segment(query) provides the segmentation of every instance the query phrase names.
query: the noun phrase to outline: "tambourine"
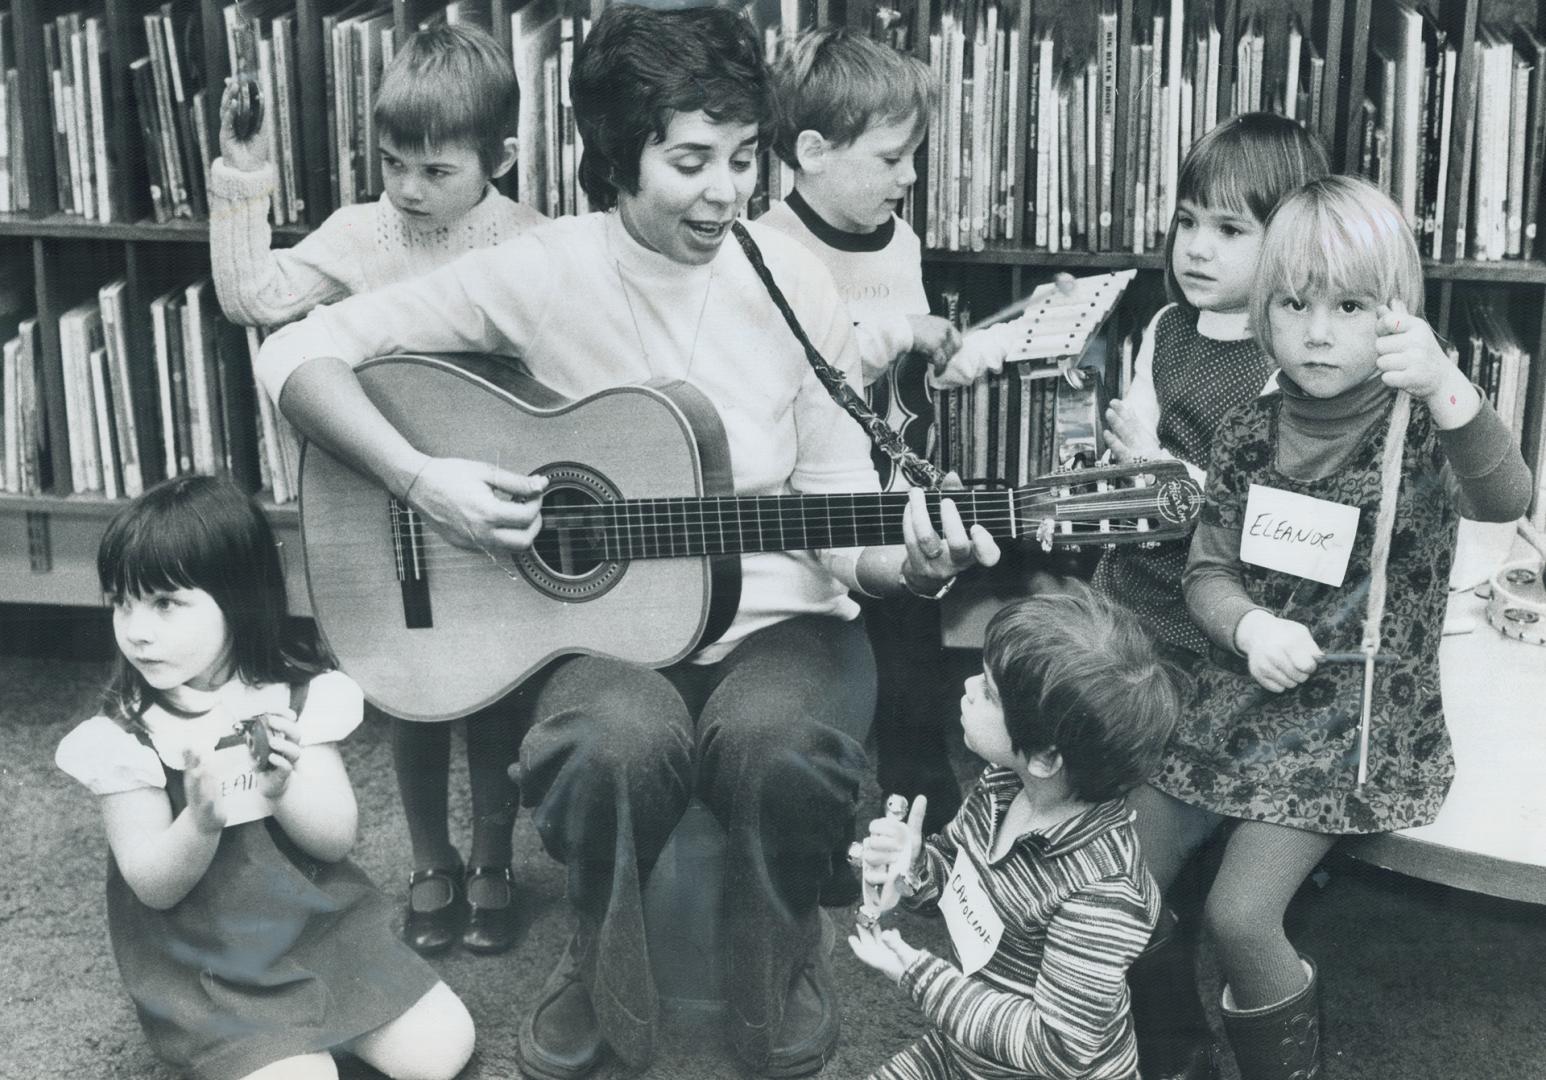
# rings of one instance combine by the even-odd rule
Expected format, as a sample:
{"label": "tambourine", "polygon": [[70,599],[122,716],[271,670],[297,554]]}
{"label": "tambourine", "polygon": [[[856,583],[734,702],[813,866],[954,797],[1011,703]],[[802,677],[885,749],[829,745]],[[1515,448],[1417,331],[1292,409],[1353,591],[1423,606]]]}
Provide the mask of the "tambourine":
{"label": "tambourine", "polygon": [[1546,645],[1546,584],[1543,580],[1543,561],[1546,557],[1546,545],[1532,527],[1522,521],[1518,524],[1520,532],[1541,557],[1506,563],[1492,576],[1486,614],[1488,623],[1505,636],[1534,645]]}

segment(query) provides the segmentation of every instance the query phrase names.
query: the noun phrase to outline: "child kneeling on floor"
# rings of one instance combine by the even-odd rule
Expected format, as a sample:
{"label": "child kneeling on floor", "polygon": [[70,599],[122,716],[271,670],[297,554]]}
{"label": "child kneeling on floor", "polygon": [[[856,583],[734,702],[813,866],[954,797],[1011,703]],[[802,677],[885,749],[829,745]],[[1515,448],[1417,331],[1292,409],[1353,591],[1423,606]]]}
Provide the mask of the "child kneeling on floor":
{"label": "child kneeling on floor", "polygon": [[1151,775],[1183,705],[1183,678],[1160,654],[1133,615],[1080,584],[1067,594],[1043,594],[1005,607],[988,624],[982,674],[967,680],[960,706],[965,743],[989,763],[956,817],[942,833],[922,839],[918,804],[908,820],[877,819],[863,845],[865,881],[879,887],[895,881],[906,907],[940,906],[951,932],[955,964],[908,945],[897,931],[861,926],[849,943],[860,960],[893,978],[918,1004],[932,1024],[929,1033],[872,1075],[883,1079],[1027,1076],[1058,1078],[1137,1078],[1137,1058],[1125,975],[1151,935],[1160,909],[1159,892],[1143,862],[1123,793]]}

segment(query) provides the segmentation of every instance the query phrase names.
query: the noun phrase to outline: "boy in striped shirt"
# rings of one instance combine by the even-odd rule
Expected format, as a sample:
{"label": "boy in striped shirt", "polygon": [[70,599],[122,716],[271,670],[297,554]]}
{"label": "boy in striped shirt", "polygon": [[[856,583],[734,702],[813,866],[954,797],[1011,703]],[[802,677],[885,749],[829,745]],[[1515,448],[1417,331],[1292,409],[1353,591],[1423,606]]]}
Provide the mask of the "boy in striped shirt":
{"label": "boy in striped shirt", "polygon": [[858,958],[897,981],[932,1023],[930,1032],[872,1075],[883,1080],[1032,1077],[1054,1080],[1136,1080],[1139,1072],[1125,974],[1156,928],[1161,896],[1142,859],[1123,794],[1152,773],[1183,704],[1181,676],[1165,661],[1130,612],[1080,586],[1067,594],[1041,595],[1006,607],[988,624],[982,674],[967,680],[960,707],[966,745],[989,763],[957,816],[943,832],[923,840],[917,803],[907,821],[884,817],[873,822],[862,849],[866,883],[895,889],[909,908],[938,904],[951,931],[955,963],[909,946],[896,930],[860,927],[848,941]]}

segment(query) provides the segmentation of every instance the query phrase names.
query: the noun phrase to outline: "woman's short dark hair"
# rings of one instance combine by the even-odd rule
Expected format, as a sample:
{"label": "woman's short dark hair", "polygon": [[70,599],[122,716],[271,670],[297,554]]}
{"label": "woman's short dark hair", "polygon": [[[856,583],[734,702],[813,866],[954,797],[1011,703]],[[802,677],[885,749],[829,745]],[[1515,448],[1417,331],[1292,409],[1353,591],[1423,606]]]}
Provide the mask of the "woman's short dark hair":
{"label": "woman's short dark hair", "polygon": [[608,210],[617,204],[619,190],[638,193],[640,159],[647,143],[663,139],[675,114],[703,110],[713,121],[757,125],[760,143],[769,138],[773,116],[772,82],[755,29],[745,17],[732,9],[715,7],[662,11],[627,4],[605,9],[576,53],[570,86],[577,128],[584,147],[578,178],[593,207]]}
{"label": "woman's short dark hair", "polygon": [[1152,775],[1184,704],[1185,676],[1166,659],[1132,613],[1077,581],[1066,592],[1042,594],[1008,605],[995,614],[987,629],[982,663],[996,686],[1012,748],[1021,755],[1056,749],[1073,792],[1084,801],[1102,801],[1116,797]]}

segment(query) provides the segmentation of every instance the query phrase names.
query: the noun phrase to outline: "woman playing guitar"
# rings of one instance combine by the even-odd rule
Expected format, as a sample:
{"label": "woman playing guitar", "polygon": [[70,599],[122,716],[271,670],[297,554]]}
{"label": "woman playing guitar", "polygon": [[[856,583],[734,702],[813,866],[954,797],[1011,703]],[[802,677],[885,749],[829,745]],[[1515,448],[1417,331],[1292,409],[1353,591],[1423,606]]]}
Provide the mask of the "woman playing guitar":
{"label": "woman playing guitar", "polygon": [[[621,6],[605,11],[576,55],[571,95],[584,150],[580,182],[597,213],[556,221],[497,248],[475,253],[427,277],[321,309],[270,338],[259,359],[259,376],[301,432],[376,481],[453,544],[494,561],[530,549],[541,526],[545,478],[520,472],[543,463],[439,458],[416,446],[368,397],[352,368],[374,356],[406,351],[518,354],[534,377],[570,398],[652,380],[680,380],[702,393],[723,417],[736,495],[876,491],[865,433],[829,398],[739,244],[724,242],[754,187],[757,150],[769,127],[772,102],[757,35],[744,19],[721,8],[665,12]],[[566,864],[579,930],[521,1030],[521,1066],[534,1076],[581,1077],[610,1050],[634,1068],[649,1062],[658,1010],[640,918],[640,887],[691,796],[702,798],[728,832],[726,968],[732,1043],[752,1068],[787,1076],[819,1068],[837,1038],[837,1011],[822,945],[816,895],[835,851],[845,846],[864,766],[863,737],[874,707],[875,667],[850,593],[937,595],[963,569],[996,561],[999,549],[980,524],[968,529],[948,499],[934,522],[916,491],[903,521],[904,546],[744,555],[739,607],[714,644],[661,671],[594,655],[561,658],[526,684],[534,720],[522,750],[521,789],[549,853]],[[829,274],[790,239],[747,225],[816,349],[852,377],[858,366],[848,319]]]}

